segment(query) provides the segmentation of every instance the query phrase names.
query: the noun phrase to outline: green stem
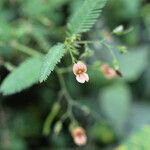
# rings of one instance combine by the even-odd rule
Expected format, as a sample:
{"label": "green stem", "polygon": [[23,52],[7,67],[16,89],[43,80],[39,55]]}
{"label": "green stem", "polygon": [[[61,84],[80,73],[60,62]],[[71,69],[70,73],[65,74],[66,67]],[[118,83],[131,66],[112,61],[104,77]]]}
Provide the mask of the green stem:
{"label": "green stem", "polygon": [[80,44],[90,44],[99,43],[101,41],[75,41],[75,43]]}
{"label": "green stem", "polygon": [[62,73],[67,73],[72,71],[72,66],[64,68],[59,68],[59,72]]}
{"label": "green stem", "polygon": [[47,117],[45,122],[44,125],[43,129],[43,133],[46,137],[49,133],[50,135],[51,127],[52,122],[58,113],[60,109],[60,107],[59,103],[55,103],[53,106],[51,111]]}
{"label": "green stem", "polygon": [[64,92],[64,95],[68,103],[68,106],[67,111],[69,118],[70,116],[71,121],[76,122],[77,122],[75,118],[74,117],[72,110],[73,102],[73,100],[69,94],[66,87],[64,79],[60,71],[59,70],[58,68],[56,71],[58,76],[61,88]]}
{"label": "green stem", "polygon": [[46,38],[46,36],[45,38],[42,34],[35,32],[31,34],[33,35],[33,36],[38,43],[41,48],[43,51],[44,52],[48,52],[48,51],[51,46],[48,42]]}
{"label": "green stem", "polygon": [[12,64],[10,62],[4,61],[4,60],[0,58],[0,66],[3,65],[7,70],[11,71],[15,69],[16,67]]}
{"label": "green stem", "polygon": [[62,122],[63,122],[69,117],[67,112],[65,112],[60,119],[61,121]]}
{"label": "green stem", "polygon": [[103,42],[104,42],[105,39],[100,40],[102,41],[97,40],[95,41],[90,40],[88,41],[75,41],[75,43],[80,44],[93,44],[98,43],[99,44]]}
{"label": "green stem", "polygon": [[75,63],[75,59],[72,52],[71,47],[68,47],[68,48],[72,61],[73,65]]}
{"label": "green stem", "polygon": [[62,116],[61,120],[64,121],[67,117],[71,117],[70,118],[72,122],[77,122],[75,118],[74,117],[73,113],[72,112],[72,107],[74,106],[78,108],[84,112],[88,114],[91,114],[94,118],[99,119],[100,117],[102,118],[100,115],[95,112],[90,110],[87,106],[84,106],[78,103],[77,101],[73,100],[67,90],[64,79],[60,71],[61,70],[57,68],[57,69],[56,71],[60,82],[61,88],[62,90],[63,88],[64,94],[64,95],[68,103],[68,109],[66,113]]}
{"label": "green stem", "polygon": [[13,71],[16,67],[9,62],[4,62],[3,66],[10,71]]}
{"label": "green stem", "polygon": [[37,18],[39,22],[48,27],[51,27],[49,26],[53,25],[52,21],[48,20],[50,19],[45,16],[41,16],[43,15],[37,17]]}
{"label": "green stem", "polygon": [[113,59],[117,60],[117,59],[113,51],[109,45],[105,43],[105,39],[100,40],[102,41],[76,41],[77,44],[92,44],[96,43],[105,45],[107,47],[111,54],[113,58]]}
{"label": "green stem", "polygon": [[108,49],[110,52],[113,58],[113,59],[117,60],[117,59],[111,47],[104,42],[103,41],[103,45],[105,45]]}
{"label": "green stem", "polygon": [[33,49],[19,43],[15,41],[14,41],[10,43],[11,46],[17,50],[22,52],[30,56],[36,56],[41,57],[42,55],[43,54]]}

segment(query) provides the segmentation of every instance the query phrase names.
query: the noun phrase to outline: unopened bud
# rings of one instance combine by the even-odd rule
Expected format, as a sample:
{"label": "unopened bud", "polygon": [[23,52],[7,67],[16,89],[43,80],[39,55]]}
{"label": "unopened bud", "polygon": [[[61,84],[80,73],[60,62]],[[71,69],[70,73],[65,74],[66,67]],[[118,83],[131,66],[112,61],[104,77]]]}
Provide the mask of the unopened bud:
{"label": "unopened bud", "polygon": [[75,127],[77,128],[73,128],[71,131],[71,134],[74,140],[75,144],[79,145],[77,146],[82,146],[86,144],[87,140],[87,135],[86,137],[85,130],[81,127]]}
{"label": "unopened bud", "polygon": [[123,54],[127,53],[127,47],[125,46],[119,46],[118,48],[119,52]]}
{"label": "unopened bud", "polygon": [[120,25],[114,29],[113,32],[114,34],[119,35],[123,33],[124,29],[123,25]]}
{"label": "unopened bud", "polygon": [[60,121],[58,121],[55,126],[54,129],[55,134],[58,135],[62,129],[62,122]]}

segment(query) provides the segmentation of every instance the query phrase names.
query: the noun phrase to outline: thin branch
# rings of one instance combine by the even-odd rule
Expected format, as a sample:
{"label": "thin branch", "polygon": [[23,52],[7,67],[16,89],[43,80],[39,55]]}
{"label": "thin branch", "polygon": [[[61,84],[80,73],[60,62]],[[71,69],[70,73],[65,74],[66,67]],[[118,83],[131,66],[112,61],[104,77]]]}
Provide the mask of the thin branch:
{"label": "thin branch", "polygon": [[10,43],[11,47],[16,49],[17,50],[22,52],[30,56],[36,56],[41,57],[43,54],[33,49],[26,46],[15,41],[14,41]]}

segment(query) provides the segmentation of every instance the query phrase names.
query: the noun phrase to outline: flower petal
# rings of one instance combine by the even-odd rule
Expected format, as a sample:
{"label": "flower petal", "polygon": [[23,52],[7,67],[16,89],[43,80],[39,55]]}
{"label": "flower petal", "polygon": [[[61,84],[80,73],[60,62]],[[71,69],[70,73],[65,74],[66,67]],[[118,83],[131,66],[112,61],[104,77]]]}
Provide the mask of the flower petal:
{"label": "flower petal", "polygon": [[88,74],[84,73],[83,74],[77,75],[76,78],[79,83],[85,83],[86,80],[88,82],[89,81],[89,77]]}
{"label": "flower petal", "polygon": [[110,68],[108,64],[103,64],[101,69],[104,75],[107,79],[113,79],[113,78],[117,76],[115,75],[117,75],[115,70],[111,68]]}
{"label": "flower petal", "polygon": [[109,71],[109,65],[107,64],[103,64],[101,68],[102,72],[105,74],[107,74]]}
{"label": "flower petal", "polygon": [[86,135],[82,134],[84,135],[74,137],[74,141],[76,145],[77,144],[79,146],[85,145],[87,141],[87,139]]}
{"label": "flower petal", "polygon": [[82,62],[80,61],[77,63],[79,68],[80,69],[84,70],[85,73],[87,70],[87,69],[86,65]]}
{"label": "flower petal", "polygon": [[77,73],[79,69],[79,68],[78,64],[74,64],[73,67],[73,72],[76,76],[77,74]]}
{"label": "flower petal", "polygon": [[112,78],[116,77],[116,73],[115,70],[114,70],[110,68],[109,71],[110,72],[105,75],[108,79],[114,79]]}
{"label": "flower petal", "polygon": [[87,81],[89,81],[89,77],[87,73],[82,74],[84,75],[85,81],[89,82]]}
{"label": "flower petal", "polygon": [[82,127],[77,127],[75,128],[71,131],[71,132],[73,139],[76,145],[80,146],[85,145],[87,141],[87,137],[85,131]]}
{"label": "flower petal", "polygon": [[82,75],[78,75],[77,74],[76,79],[79,83],[85,83],[85,81],[86,81],[84,76]]}

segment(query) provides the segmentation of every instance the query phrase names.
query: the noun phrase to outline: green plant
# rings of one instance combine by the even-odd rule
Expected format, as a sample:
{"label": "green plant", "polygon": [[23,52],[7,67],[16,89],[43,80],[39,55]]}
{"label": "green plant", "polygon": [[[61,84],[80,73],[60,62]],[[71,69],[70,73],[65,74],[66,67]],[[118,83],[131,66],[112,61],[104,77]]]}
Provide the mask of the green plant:
{"label": "green plant", "polygon": [[[23,40],[24,37],[21,35],[29,34],[31,30],[36,31],[36,28],[29,23],[25,23],[26,29],[23,24],[20,30],[16,29],[16,33],[10,32],[11,34],[6,32],[4,37],[2,40],[2,46],[6,46],[9,45],[10,47],[28,55],[31,58],[27,58],[22,64],[17,67],[14,66],[9,63],[4,61],[3,65],[7,67],[11,72],[4,80],[1,85],[0,90],[4,95],[8,95],[16,93],[21,91],[31,86],[39,81],[40,83],[44,81],[51,75],[52,71],[55,71],[60,85],[60,89],[55,105],[52,106],[52,110],[45,121],[44,126],[43,133],[47,136],[50,132],[50,128],[52,123],[54,119],[60,111],[61,100],[66,99],[67,103],[67,109],[65,113],[60,117],[59,123],[62,124],[65,120],[69,118],[70,122],[70,126],[76,127],[80,124],[75,117],[73,111],[73,107],[76,107],[82,111],[87,114],[95,115],[95,113],[86,106],[82,105],[72,98],[69,93],[65,81],[64,74],[72,71],[72,64],[76,71],[77,68],[76,78],[81,75],[80,71],[84,71],[81,74],[85,76],[87,69],[84,63],[77,64],[84,58],[89,58],[91,50],[89,45],[97,43],[97,44],[102,45],[108,49],[112,58],[111,63],[112,67],[110,66],[104,67],[102,72],[110,79],[114,78],[117,75],[121,75],[119,63],[118,59],[113,50],[113,48],[107,39],[96,40],[94,41],[87,40],[83,40],[82,34],[90,30],[93,26],[99,17],[101,12],[107,1],[108,0],[85,0],[82,6],[75,13],[71,15],[69,20],[67,24],[66,37],[64,38],[64,42],[60,42],[50,48],[47,53],[47,48],[49,44],[44,34],[46,34],[45,32],[41,32],[45,29],[37,26],[39,32],[37,33],[32,32],[32,36],[37,39],[44,52],[39,51],[33,48],[30,48],[22,44],[19,40],[26,41],[27,39]],[[33,15],[32,19],[37,19],[38,14],[45,14],[44,8],[42,8],[38,11],[31,12],[26,10],[30,9],[30,3],[27,2],[25,5],[27,5],[26,9],[23,9],[23,13],[26,11],[28,16]],[[57,65],[59,62],[64,60],[66,57],[72,60],[70,64],[65,67]],[[47,17],[40,16],[39,20],[44,25],[49,27],[50,23]],[[80,50],[83,46],[84,50],[82,54]],[[99,68],[103,65],[99,63],[97,68]],[[3,30],[7,30],[7,26],[3,25],[6,29]],[[33,1],[36,3],[41,4],[37,1]]]}

